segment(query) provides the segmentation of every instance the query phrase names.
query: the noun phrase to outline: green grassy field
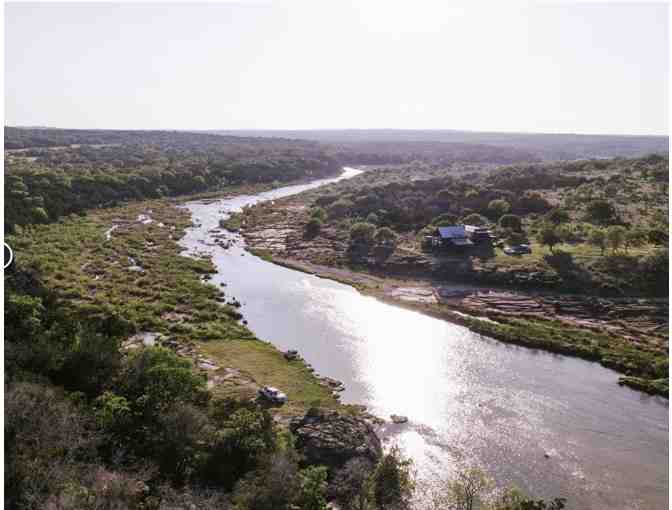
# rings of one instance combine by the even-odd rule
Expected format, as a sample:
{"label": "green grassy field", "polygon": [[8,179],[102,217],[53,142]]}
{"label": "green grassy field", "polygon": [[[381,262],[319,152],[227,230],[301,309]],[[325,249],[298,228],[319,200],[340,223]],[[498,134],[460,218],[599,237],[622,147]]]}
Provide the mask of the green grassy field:
{"label": "green grassy field", "polygon": [[[291,403],[278,411],[284,416],[303,413],[311,405],[319,401],[321,406],[332,407],[339,405],[332,395],[302,363],[286,361],[275,347],[258,339],[240,322],[237,310],[220,302],[220,289],[203,282],[201,278],[215,270],[210,261],[180,256],[182,249],[176,242],[190,223],[189,213],[168,201],[135,202],[122,207],[93,211],[83,217],[74,216],[53,224],[24,227],[17,235],[8,237],[8,241],[14,248],[19,266],[34,269],[48,288],[52,289],[73,315],[83,321],[102,320],[111,314],[121,317],[126,325],[129,336],[136,332],[151,331],[184,345],[196,346],[199,351],[221,367],[217,374],[234,376],[222,379],[212,390],[215,395],[243,398],[253,397],[259,385],[275,385],[287,392]],[[139,214],[149,214],[153,221],[147,225],[137,221]],[[119,225],[106,240],[106,233],[114,224]],[[132,270],[133,266],[141,267],[141,271]]]}

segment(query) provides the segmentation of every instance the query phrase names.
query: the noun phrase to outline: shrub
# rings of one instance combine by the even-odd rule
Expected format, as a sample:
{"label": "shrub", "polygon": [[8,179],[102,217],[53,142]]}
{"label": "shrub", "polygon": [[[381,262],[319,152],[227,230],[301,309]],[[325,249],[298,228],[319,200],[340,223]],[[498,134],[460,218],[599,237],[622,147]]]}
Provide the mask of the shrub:
{"label": "shrub", "polygon": [[325,209],[321,207],[317,206],[319,207],[314,207],[311,211],[311,218],[314,218],[319,220],[323,222],[327,220],[327,213]]}
{"label": "shrub", "polygon": [[373,475],[373,489],[375,501],[378,508],[382,509],[403,507],[409,503],[415,486],[413,474],[411,470],[412,465],[412,461],[403,457],[398,447],[394,446],[389,452],[385,454],[378,464]]}
{"label": "shrub", "polygon": [[520,217],[516,215],[510,214],[505,214],[500,218],[499,223],[499,227],[503,229],[507,229],[512,230],[519,233],[522,229],[522,221]]}
{"label": "shrub", "polygon": [[351,244],[357,244],[366,246],[370,246],[373,242],[376,231],[376,226],[369,223],[363,222],[358,222],[353,225],[350,229],[350,236]]}
{"label": "shrub", "polygon": [[496,220],[502,216],[510,211],[511,205],[505,200],[500,199],[496,199],[491,201],[488,205],[488,213],[490,217]]}
{"label": "shrub", "polygon": [[449,213],[445,213],[432,219],[431,224],[435,226],[450,226],[454,225],[458,222],[458,218],[456,215]]}
{"label": "shrub", "polygon": [[610,226],[606,231],[606,240],[607,244],[612,250],[612,252],[616,252],[620,247],[624,245],[626,238],[627,231],[624,227],[620,226]]}
{"label": "shrub", "polygon": [[322,221],[317,217],[313,217],[305,224],[305,233],[308,237],[312,238],[318,235],[321,229],[322,225]]}
{"label": "shrub", "polygon": [[376,232],[374,238],[377,244],[382,244],[393,243],[396,239],[396,233],[391,229],[387,227],[380,227]]}
{"label": "shrub", "polygon": [[603,256],[605,250],[607,246],[607,240],[606,231],[601,228],[593,228],[590,232],[588,238],[588,243],[600,249]]}
{"label": "shrub", "polygon": [[550,211],[546,215],[546,219],[547,221],[556,225],[569,222],[570,218],[569,214],[563,209],[556,208]]}
{"label": "shrub", "polygon": [[462,223],[466,225],[484,226],[488,223],[488,219],[477,213],[472,213],[462,218]]}
{"label": "shrub", "polygon": [[614,223],[617,218],[615,208],[611,202],[604,200],[594,200],[589,203],[586,209],[586,219],[590,222],[601,225],[608,225]]}
{"label": "shrub", "polygon": [[555,226],[551,224],[544,224],[538,233],[537,238],[538,242],[542,245],[548,246],[552,253],[554,250],[554,246],[563,241],[557,231]]}

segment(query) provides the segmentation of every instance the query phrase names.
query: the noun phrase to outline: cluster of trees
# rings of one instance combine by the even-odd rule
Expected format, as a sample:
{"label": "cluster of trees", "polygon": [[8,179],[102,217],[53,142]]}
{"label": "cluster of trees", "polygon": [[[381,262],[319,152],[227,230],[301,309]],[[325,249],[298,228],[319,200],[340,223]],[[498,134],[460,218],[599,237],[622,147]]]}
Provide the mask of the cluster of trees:
{"label": "cluster of trees", "polygon": [[499,147],[491,145],[429,141],[404,141],[400,142],[380,141],[358,141],[356,142],[342,142],[332,145],[329,149],[329,153],[345,164],[404,164],[412,162],[426,162],[436,165],[445,166],[457,161],[464,162],[504,164],[540,161],[539,157],[533,153],[526,150],[512,147]]}
{"label": "cluster of trees", "polygon": [[278,428],[267,410],[253,402],[214,398],[207,390],[205,378],[195,370],[190,361],[161,346],[120,350],[121,340],[129,335],[133,326],[115,313],[90,319],[74,317],[30,271],[15,269],[5,272],[5,505],[14,509],[60,508],[71,509],[125,508],[150,510],[164,508],[229,508],[239,510],[326,510],[327,498],[339,500],[343,508],[381,509],[406,507],[414,492],[409,462],[394,448],[375,466],[352,463],[334,474],[324,466],[307,464],[295,448],[292,433]]}
{"label": "cluster of trees", "polygon": [[317,197],[314,204],[326,210],[330,221],[336,221],[346,218],[356,221],[368,221],[380,226],[386,226],[398,233],[417,231],[428,225],[435,226],[435,219],[440,217],[444,221],[451,217],[457,220],[475,214],[495,222],[504,214],[509,212],[521,215],[546,212],[552,207],[542,196],[534,192],[515,194],[506,190],[497,189],[448,176],[405,182],[386,182],[386,172],[382,171],[374,179],[379,179],[382,183],[358,187],[351,183],[345,184]]}
{"label": "cluster of trees", "polygon": [[113,143],[100,147],[85,146],[60,149],[34,149],[17,156],[6,156],[5,206],[5,229],[11,232],[15,225],[54,221],[64,215],[81,212],[95,207],[112,206],[121,201],[163,197],[217,190],[229,185],[284,182],[307,178],[320,178],[336,174],[340,164],[315,143],[289,140],[227,137],[202,134],[162,132],[110,132],[55,130],[37,130],[33,136],[31,130],[16,129],[6,132],[6,144],[20,134],[21,143],[39,143],[40,137],[49,137],[50,144],[96,142]]}

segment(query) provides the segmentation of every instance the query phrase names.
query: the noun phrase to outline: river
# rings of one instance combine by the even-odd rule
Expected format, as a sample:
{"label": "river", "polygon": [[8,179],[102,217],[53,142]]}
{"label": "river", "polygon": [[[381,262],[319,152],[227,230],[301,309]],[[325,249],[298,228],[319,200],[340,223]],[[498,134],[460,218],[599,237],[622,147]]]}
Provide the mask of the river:
{"label": "river", "polygon": [[[212,283],[226,282],[228,295],[238,298],[250,328],[259,338],[270,341],[281,350],[296,349],[321,374],[342,380],[346,387],[342,402],[365,404],[372,413],[385,418],[394,413],[409,416],[408,424],[386,426],[381,434],[387,444],[396,443],[413,459],[419,481],[431,484],[435,478],[448,476],[464,465],[474,465],[486,470],[501,486],[515,485],[541,498],[566,497],[570,509],[654,509],[668,508],[668,401],[616,385],[618,374],[596,363],[507,344],[475,334],[466,328],[377,301],[345,285],[271,264],[242,250],[242,242],[227,250],[210,244],[210,230],[217,227],[220,218],[249,204],[283,197],[338,180],[325,179],[302,185],[289,186],[251,196],[240,196],[219,201],[187,203],[196,227],[189,229],[181,242],[189,251],[211,252],[217,271]],[[355,176],[360,171],[346,168],[340,179]]]}

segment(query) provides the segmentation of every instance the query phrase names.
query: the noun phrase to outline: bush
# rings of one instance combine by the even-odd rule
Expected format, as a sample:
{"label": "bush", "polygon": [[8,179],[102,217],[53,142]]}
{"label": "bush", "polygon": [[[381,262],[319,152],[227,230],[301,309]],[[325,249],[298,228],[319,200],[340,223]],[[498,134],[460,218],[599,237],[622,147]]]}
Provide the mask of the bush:
{"label": "bush", "polygon": [[378,464],[373,475],[373,489],[376,506],[381,509],[405,507],[409,503],[415,486],[414,477],[411,469],[412,465],[412,461],[403,457],[398,447],[394,446],[389,452],[385,454]]}
{"label": "bush", "polygon": [[469,225],[482,226],[487,225],[488,221],[487,219],[481,215],[476,213],[472,213],[462,218],[461,222],[465,225]]}
{"label": "bush", "polygon": [[391,229],[387,227],[380,227],[376,232],[374,238],[377,244],[392,244],[396,239],[396,233]]}
{"label": "bush", "polygon": [[586,210],[586,217],[587,221],[600,225],[606,225],[613,224],[617,219],[616,210],[611,202],[604,200],[594,200],[589,203]]}
{"label": "bush", "polygon": [[544,224],[538,233],[537,238],[538,242],[542,245],[548,246],[552,253],[555,245],[556,245],[563,241],[557,231],[555,226],[551,224]]}
{"label": "bush", "polygon": [[547,221],[556,225],[569,222],[570,218],[569,214],[563,209],[556,208],[550,211],[546,215],[546,219]]}
{"label": "bush", "polygon": [[330,205],[328,209],[328,216],[337,219],[342,218],[352,211],[354,205],[350,200],[340,199]]}
{"label": "bush", "polygon": [[317,206],[319,207],[314,207],[311,211],[311,218],[313,218],[317,219],[322,222],[325,222],[327,219],[327,214],[326,210],[321,207]]}
{"label": "bush", "polygon": [[488,205],[488,215],[494,220],[496,220],[510,211],[511,205],[505,200],[500,199],[496,199],[491,201]]}
{"label": "bush", "polygon": [[8,507],[29,508],[43,508],[45,499],[51,494],[57,493],[63,484],[77,478],[77,461],[93,460],[97,443],[100,439],[92,432],[91,419],[66,398],[66,394],[44,385],[29,383],[17,383],[7,387],[5,394],[5,503]]}
{"label": "bush", "polygon": [[306,223],[305,228],[305,233],[310,239],[318,235],[320,231],[322,226],[322,222],[319,218],[313,217]]}
{"label": "bush", "polygon": [[610,226],[606,231],[606,240],[607,244],[612,250],[612,252],[616,252],[619,248],[625,244],[626,239],[627,231],[624,227],[620,226]]}
{"label": "bush", "polygon": [[432,219],[431,224],[435,226],[450,226],[454,225],[458,222],[458,218],[456,215],[449,213],[445,213]]}
{"label": "bush", "polygon": [[364,222],[357,222],[350,229],[350,238],[351,244],[357,244],[359,245],[370,246],[373,242],[376,231],[375,225]]}
{"label": "bush", "polygon": [[505,214],[500,218],[499,223],[499,227],[503,229],[507,229],[519,232],[522,230],[522,221],[520,217],[516,215],[510,214]]}
{"label": "bush", "polygon": [[213,441],[209,448],[209,457],[204,467],[203,477],[207,480],[230,489],[237,480],[246,473],[258,467],[263,458],[275,450],[275,435],[272,417],[267,411],[253,406],[240,408],[230,412],[222,408],[223,403],[217,403],[213,411],[213,417],[215,421],[216,430]]}

